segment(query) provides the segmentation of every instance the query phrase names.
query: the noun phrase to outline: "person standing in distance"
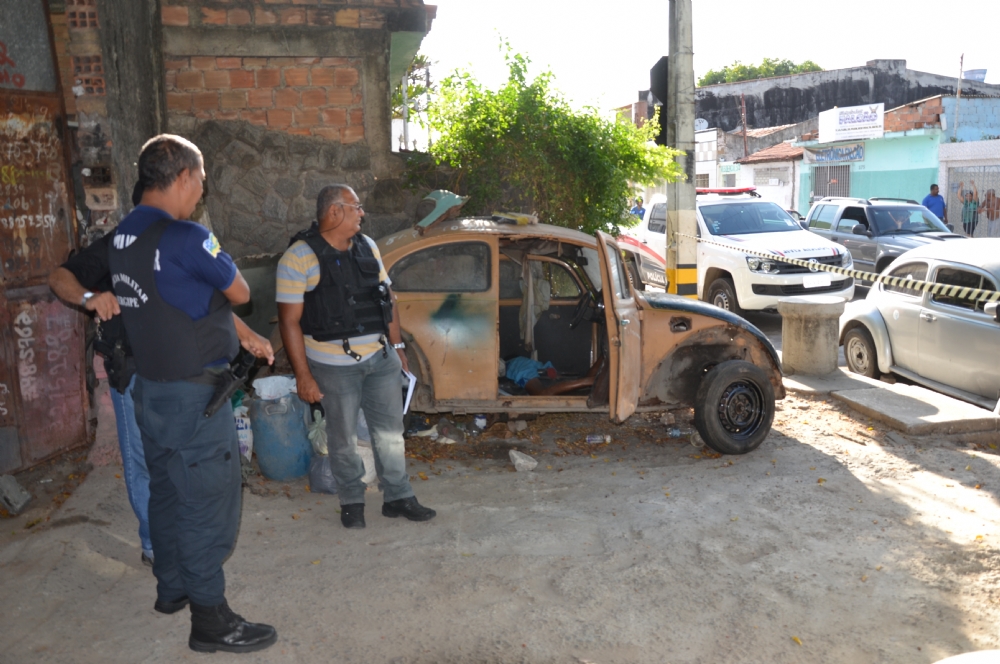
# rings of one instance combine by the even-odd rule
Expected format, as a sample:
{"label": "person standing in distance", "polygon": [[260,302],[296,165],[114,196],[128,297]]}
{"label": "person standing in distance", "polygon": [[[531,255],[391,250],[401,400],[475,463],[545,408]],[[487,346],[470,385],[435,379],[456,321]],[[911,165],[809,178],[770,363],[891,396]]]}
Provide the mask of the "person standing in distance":
{"label": "person standing in distance", "polygon": [[337,482],[343,527],[364,529],[364,468],[356,446],[359,408],[363,410],[371,436],[376,468],[384,493],[382,515],[393,518],[401,516],[413,521],[430,521],[437,512],[418,503],[408,478],[404,453],[401,369],[408,369],[397,309],[375,241],[360,232],[364,211],[354,190],[338,183],[321,189],[317,202],[317,221],[307,230],[296,235],[278,265],[276,287],[281,336],[296,377],[298,396],[307,403],[321,402],[325,411],[331,467]]}
{"label": "person standing in distance", "polygon": [[930,192],[923,200],[921,204],[928,209],[943,222],[946,218],[946,203],[944,197],[939,194],[939,188],[937,184],[930,185]]}
{"label": "person standing in distance", "polygon": [[643,201],[642,197],[637,197],[636,200],[635,206],[630,209],[630,214],[637,217],[638,219],[642,220],[644,216],[645,212],[645,208],[643,206]]}
{"label": "person standing in distance", "polygon": [[171,614],[191,603],[190,649],[203,652],[251,652],[271,646],[278,637],[272,626],[247,622],[229,608],[225,598],[225,581],[222,565],[235,543],[241,512],[241,478],[237,437],[232,410],[227,404],[210,417],[203,415],[219,381],[240,347],[230,304],[248,302],[250,288],[210,231],[188,219],[202,196],[205,175],[202,156],[197,147],[182,137],[166,134],[154,137],[144,145],[137,165],[143,192],[140,204],[120,223],[111,241],[108,258],[112,284],[137,368],[133,396],[136,420],[141,433],[150,480],[149,523],[155,557],[153,570],[158,582],[155,610]]}

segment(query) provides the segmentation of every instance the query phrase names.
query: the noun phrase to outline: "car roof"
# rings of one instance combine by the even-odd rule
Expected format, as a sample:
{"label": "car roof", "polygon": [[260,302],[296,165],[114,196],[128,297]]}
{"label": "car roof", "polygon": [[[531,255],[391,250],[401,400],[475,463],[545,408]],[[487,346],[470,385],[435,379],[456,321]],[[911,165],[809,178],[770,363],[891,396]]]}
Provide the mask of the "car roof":
{"label": "car roof", "polygon": [[558,226],[546,224],[517,225],[497,222],[488,217],[468,217],[439,222],[422,235],[414,228],[409,228],[379,239],[377,243],[382,253],[398,250],[420,240],[452,235],[467,235],[471,237],[477,234],[487,234],[507,236],[546,238],[559,241],[565,241],[592,247],[596,247],[596,237],[579,231]]}
{"label": "car roof", "polygon": [[1000,277],[1000,238],[976,238],[964,240],[952,240],[940,242],[933,242],[910,250],[902,254],[897,261],[921,258],[935,260],[946,261],[980,268]]}
{"label": "car roof", "polygon": [[774,204],[773,201],[767,200],[760,197],[747,194],[731,195],[705,194],[699,196],[696,200],[697,206],[706,205],[733,204],[738,203],[747,203],[760,204],[769,203]]}

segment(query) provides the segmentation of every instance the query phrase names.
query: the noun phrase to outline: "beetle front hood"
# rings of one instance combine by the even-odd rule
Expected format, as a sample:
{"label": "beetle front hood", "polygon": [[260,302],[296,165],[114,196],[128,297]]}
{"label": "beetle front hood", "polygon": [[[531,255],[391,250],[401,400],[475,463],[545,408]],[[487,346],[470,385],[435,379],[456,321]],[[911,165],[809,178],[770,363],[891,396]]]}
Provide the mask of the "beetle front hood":
{"label": "beetle front hood", "polygon": [[761,252],[768,252],[792,258],[805,258],[834,256],[844,253],[845,249],[839,245],[808,231],[802,230],[783,232],[709,236],[708,239],[733,246],[736,250],[743,249]]}

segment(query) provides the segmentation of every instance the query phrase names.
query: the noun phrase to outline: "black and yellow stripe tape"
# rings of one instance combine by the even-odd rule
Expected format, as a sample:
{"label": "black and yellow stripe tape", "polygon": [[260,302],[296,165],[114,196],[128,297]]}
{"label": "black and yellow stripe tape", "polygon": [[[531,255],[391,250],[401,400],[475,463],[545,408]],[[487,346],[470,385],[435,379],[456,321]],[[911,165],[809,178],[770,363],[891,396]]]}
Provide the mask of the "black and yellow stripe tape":
{"label": "black and yellow stripe tape", "polygon": [[822,271],[854,278],[874,284],[880,283],[922,292],[929,292],[935,295],[971,300],[977,302],[1000,302],[1000,291],[989,290],[935,283],[912,279],[911,277],[894,277],[840,267],[826,265],[819,262],[786,257],[774,253],[758,251],[717,242],[690,235],[678,233],[675,236],[693,239],[699,242],[737,251],[741,253],[771,260],[779,261],[808,268],[814,272]]}

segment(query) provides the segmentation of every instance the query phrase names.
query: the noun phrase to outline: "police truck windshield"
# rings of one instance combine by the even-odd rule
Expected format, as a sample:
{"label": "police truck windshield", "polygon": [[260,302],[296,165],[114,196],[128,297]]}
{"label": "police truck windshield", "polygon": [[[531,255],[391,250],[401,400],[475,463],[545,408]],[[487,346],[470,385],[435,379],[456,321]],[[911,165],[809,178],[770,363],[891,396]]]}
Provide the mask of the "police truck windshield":
{"label": "police truck windshield", "polygon": [[768,202],[748,202],[721,202],[717,204],[699,204],[699,210],[711,235],[738,235],[802,230],[801,226],[778,205]]}

